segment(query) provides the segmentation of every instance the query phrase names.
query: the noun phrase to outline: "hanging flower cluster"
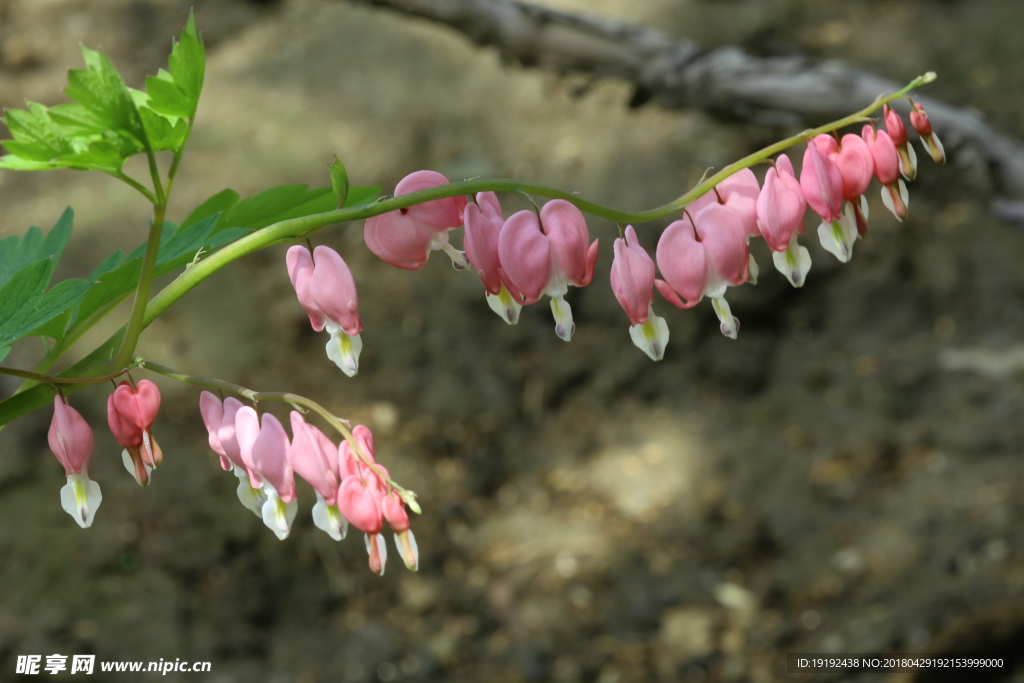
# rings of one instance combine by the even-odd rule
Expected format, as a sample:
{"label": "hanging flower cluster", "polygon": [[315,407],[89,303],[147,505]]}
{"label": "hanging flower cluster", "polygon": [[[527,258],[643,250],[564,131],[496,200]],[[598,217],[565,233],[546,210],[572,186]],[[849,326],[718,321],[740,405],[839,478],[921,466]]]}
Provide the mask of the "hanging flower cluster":
{"label": "hanging flower cluster", "polygon": [[314,524],[338,542],[346,536],[349,524],[364,532],[371,570],[383,575],[387,557],[382,531],[386,520],[395,533],[395,542],[406,566],[414,572],[418,567],[418,550],[403,500],[389,482],[388,470],[374,461],[374,439],[369,429],[360,424],[351,431],[358,453],[346,439],[338,447],[315,426],[310,424],[296,411],[290,412],[291,440],[278,418],[268,412],[259,417],[255,409],[232,397],[222,400],[205,390],[200,396],[200,409],[208,434],[210,448],[220,456],[221,468],[234,473],[239,479],[237,494],[241,504],[255,513],[280,540],[288,537],[298,509],[295,477],[296,473],[313,488],[318,500],[312,511]]}
{"label": "hanging flower cluster", "polygon": [[[677,308],[692,308],[705,297],[710,298],[723,334],[735,340],[740,326],[725,297],[728,288],[757,281],[758,267],[748,248],[751,238],[763,237],[770,248],[775,266],[795,288],[803,285],[811,266],[810,251],[798,243],[808,206],[821,219],[817,232],[822,246],[844,264],[852,258],[854,243],[868,233],[868,205],[865,195],[873,178],[881,182],[883,203],[900,222],[907,218],[908,194],[904,180],[916,177],[916,158],[900,116],[886,105],[883,111],[885,130],[866,124],[859,135],[818,135],[808,141],[799,178],[785,153],[771,161],[762,186],[751,169],[743,168],[685,207],[682,218],[669,224],[660,237],[654,261],[641,245],[633,227],[627,225],[613,245],[614,257],[610,272],[612,290],[628,316],[632,342],[654,360],[663,358],[669,334],[667,323],[653,312],[654,289]],[[479,192],[472,203],[460,196],[433,200],[366,219],[364,237],[368,248],[386,262],[412,271],[423,267],[432,251],[445,250],[458,270],[471,265],[481,277],[488,306],[508,324],[517,324],[521,308],[548,295],[558,337],[569,342],[575,330],[571,308],[564,298],[569,286],[586,287],[592,280],[599,242],[590,243],[587,224],[580,210],[566,200],[553,199],[536,211],[520,211],[505,219],[494,192]],[[333,299],[346,304],[354,317],[356,296],[351,276],[340,256],[321,246],[313,254],[330,254],[329,268],[345,273],[335,286],[316,285],[296,268],[317,272],[304,247],[291,247],[287,264],[300,301],[310,314],[314,329],[323,329],[323,302]],[[935,162],[944,162],[943,148],[920,104],[915,102],[909,119]],[[396,187],[395,196],[448,184],[446,177],[434,171],[418,171],[404,178]],[[450,244],[450,231],[465,225],[464,253]],[[357,360],[337,364],[353,375]]]}

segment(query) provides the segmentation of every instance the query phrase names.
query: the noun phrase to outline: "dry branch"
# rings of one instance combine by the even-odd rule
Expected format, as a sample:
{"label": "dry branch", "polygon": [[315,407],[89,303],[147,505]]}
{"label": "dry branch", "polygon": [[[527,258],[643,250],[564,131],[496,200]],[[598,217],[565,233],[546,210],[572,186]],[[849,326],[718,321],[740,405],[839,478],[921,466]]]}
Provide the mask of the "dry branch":
{"label": "dry branch", "polygon": [[[634,24],[562,12],[512,0],[350,0],[394,10],[449,25],[480,45],[497,47],[505,59],[526,65],[626,80],[636,87],[635,104],[649,99],[669,108],[698,107],[719,114],[772,125],[808,127],[841,117],[870,103],[878,94],[897,89],[902,85],[838,60],[814,60],[800,56],[760,57],[733,46],[709,49],[693,41]],[[920,99],[953,161],[973,186],[1005,196],[993,202],[993,209],[1005,219],[1024,220],[1024,191],[1024,143],[993,128],[981,114],[921,94]]]}

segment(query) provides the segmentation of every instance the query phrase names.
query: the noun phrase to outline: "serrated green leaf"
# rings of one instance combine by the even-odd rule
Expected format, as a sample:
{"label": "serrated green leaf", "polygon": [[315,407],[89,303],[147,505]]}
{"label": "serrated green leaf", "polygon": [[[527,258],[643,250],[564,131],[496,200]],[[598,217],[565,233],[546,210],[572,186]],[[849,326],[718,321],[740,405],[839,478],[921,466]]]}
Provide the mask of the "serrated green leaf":
{"label": "serrated green leaf", "polygon": [[139,109],[148,140],[154,151],[175,151],[183,144],[188,131],[188,126],[184,119],[177,118],[176,121],[147,107]]}
{"label": "serrated green leaf", "polygon": [[[50,170],[63,167],[60,163],[34,161],[20,157],[14,154],[6,154],[0,158],[0,169],[20,171],[31,171]],[[4,141],[5,146],[7,141]]]}
{"label": "serrated green leaf", "polygon": [[181,229],[185,229],[191,225],[214,214],[226,215],[238,204],[240,197],[236,191],[229,189],[225,189],[209,198],[193,210],[181,225]]}
{"label": "serrated green leaf", "polygon": [[219,214],[215,214],[183,229],[179,229],[173,238],[162,244],[158,253],[157,266],[157,273],[164,272],[175,267],[175,263],[185,256],[184,264],[188,262],[200,248],[207,246],[207,239],[219,220]]}
{"label": "serrated green leaf", "polygon": [[60,342],[64,337],[71,314],[71,310],[67,310],[31,331],[27,336],[43,336],[52,338]]}
{"label": "serrated green leaf", "polygon": [[120,249],[109,256],[94,269],[87,279],[91,281],[96,281],[99,277],[120,265],[122,257],[122,251]]}
{"label": "serrated green leaf", "polygon": [[345,167],[335,154],[334,159],[329,168],[329,174],[332,188],[336,196],[337,200],[336,208],[344,207],[349,189],[349,181]]}
{"label": "serrated green leaf", "polygon": [[146,91],[150,98],[149,106],[155,111],[166,115],[186,118],[190,119],[194,118],[203,84],[205,67],[205,52],[195,28],[194,16],[190,14],[189,20],[179,40],[175,42],[168,63],[168,71],[160,71],[156,77],[148,77],[146,81]]}
{"label": "serrated green leaf", "polygon": [[67,95],[94,115],[97,121],[102,123],[105,130],[130,134],[141,144],[145,137],[145,133],[139,113],[124,81],[105,55],[99,52],[82,46],[82,51],[86,69],[73,69],[69,71],[68,78],[69,87],[65,89]]}
{"label": "serrated green leaf", "polygon": [[247,228],[236,227],[218,231],[207,240],[206,248],[215,249],[235,241],[253,232],[253,229]]}
{"label": "serrated green leaf", "polygon": [[81,322],[86,320],[94,313],[117,301],[122,300],[135,289],[141,272],[142,258],[134,258],[107,272],[100,276],[96,285],[84,296],[72,315],[70,332]]}
{"label": "serrated green leaf", "polygon": [[59,260],[69,239],[72,228],[74,212],[68,207],[44,239],[42,232],[38,227],[32,226],[23,237],[13,236],[0,241],[0,286],[6,284],[12,276],[31,263],[53,256],[54,265]]}
{"label": "serrated green leaf", "polygon": [[375,186],[354,186],[349,189],[347,200],[344,205],[345,208],[371,203],[379,196],[383,188]]}
{"label": "serrated green leaf", "polygon": [[45,106],[34,102],[28,102],[28,111],[17,109],[6,110],[4,121],[14,140],[4,140],[4,146],[10,153],[29,161],[48,162],[61,155],[75,152],[74,146],[53,120]]}
{"label": "serrated green leaf", "polygon": [[100,137],[107,127],[98,115],[81,104],[69,103],[49,107],[49,113],[51,118],[60,128],[63,133],[70,137]]}
{"label": "serrated green leaf", "polygon": [[[47,292],[21,324],[21,329],[14,333],[16,335],[12,341],[28,335],[38,328],[77,304],[95,284],[84,280],[69,279],[60,282]],[[0,345],[7,343],[0,336]],[[3,327],[0,327],[0,335],[2,335]]]}
{"label": "serrated green leaf", "polygon": [[36,261],[15,273],[0,290],[0,347],[8,346],[21,336],[16,334],[35,309],[36,305],[42,297],[53,271],[53,260],[49,258]]}

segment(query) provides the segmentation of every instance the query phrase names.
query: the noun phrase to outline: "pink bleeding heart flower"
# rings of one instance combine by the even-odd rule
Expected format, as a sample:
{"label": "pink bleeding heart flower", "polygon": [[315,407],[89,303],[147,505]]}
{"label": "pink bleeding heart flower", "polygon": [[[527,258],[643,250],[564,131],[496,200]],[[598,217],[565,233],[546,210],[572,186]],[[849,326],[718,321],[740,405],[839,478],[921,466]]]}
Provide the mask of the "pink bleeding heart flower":
{"label": "pink bleeding heart flower", "polygon": [[208,442],[210,447],[219,457],[222,469],[229,472],[232,468],[232,462],[227,456],[219,437],[219,429],[224,417],[224,406],[222,401],[209,391],[202,391],[200,397],[200,410],[203,422],[208,434]]}
{"label": "pink bleeding heart flower", "polygon": [[802,287],[811,265],[810,253],[797,242],[797,235],[803,232],[803,219],[806,208],[806,202],[799,182],[796,178],[790,161],[784,153],[778,157],[774,164],[767,172],[764,185],[756,206],[759,228],[771,250],[775,267],[796,287]]}
{"label": "pink bleeding heart flower", "polygon": [[570,285],[582,287],[590,284],[598,251],[598,239],[588,246],[589,234],[585,220],[580,210],[566,200],[554,199],[543,206],[539,216],[530,211],[519,211],[506,221],[499,234],[498,251],[501,268],[513,297],[522,305],[534,303],[543,295],[551,297],[551,307],[556,323],[556,334],[565,341],[570,341],[575,329],[571,309],[564,299]]}
{"label": "pink bleeding heart flower", "polygon": [[823,134],[815,137],[812,141],[838,168],[842,177],[842,197],[852,206],[859,234],[862,238],[867,232],[868,205],[864,195],[873,177],[874,165],[868,146],[860,136],[846,133],[838,143],[833,136]]}
{"label": "pink bleeding heart flower", "polygon": [[845,214],[842,209],[844,184],[842,175],[838,167],[813,142],[808,144],[803,159],[803,166],[800,177],[801,187],[808,205],[823,219],[818,229],[819,238],[823,247],[843,262],[849,261],[852,256],[853,244],[859,235],[852,209]]}
{"label": "pink bleeding heart flower", "polygon": [[383,526],[383,500],[389,487],[369,465],[373,465],[385,476],[389,476],[386,469],[376,463],[374,459],[374,442],[372,434],[368,428],[358,424],[352,431],[354,445],[347,440],[339,446],[339,470],[342,476],[342,482],[338,493],[337,506],[342,515],[354,526],[364,532],[371,571],[383,575],[387,557],[386,544],[381,533]]}
{"label": "pink bleeding heart flower", "polygon": [[350,270],[340,255],[332,249],[323,245],[316,247],[312,255],[306,247],[295,245],[288,250],[286,260],[290,277],[300,303],[307,310],[313,330],[320,331],[326,328],[331,338],[327,345],[327,355],[348,376],[354,376],[357,372],[362,342],[359,334],[363,328],[359,316],[356,286]]}
{"label": "pink bleeding heart flower", "polygon": [[807,204],[827,223],[839,220],[842,214],[843,186],[843,177],[837,166],[822,152],[817,144],[809,143],[803,158],[803,167],[800,178],[801,185]]}
{"label": "pink bleeding heart flower", "polygon": [[916,177],[916,170],[917,158],[913,147],[909,145],[907,134],[903,121],[899,114],[887,105],[883,105],[883,112],[885,129],[895,146],[899,157],[900,174],[908,181],[913,181]]}
{"label": "pink bleeding heart flower", "polygon": [[669,337],[668,326],[664,319],[654,314],[652,305],[654,300],[655,263],[639,242],[633,226],[626,226],[624,238],[617,238],[613,245],[614,258],[610,271],[611,289],[631,322],[630,335],[635,345],[656,361],[662,360]]}
{"label": "pink bleeding heart flower", "polygon": [[734,212],[721,205],[711,204],[695,215],[669,225],[661,236],[656,252],[656,260],[664,280],[656,280],[655,285],[665,298],[678,307],[689,308],[697,304],[705,295],[711,298],[714,309],[720,321],[722,333],[734,340],[738,334],[739,322],[732,314],[724,295],[727,287],[743,284],[748,278],[749,255],[744,228]]}
{"label": "pink bleeding heart flower", "polygon": [[749,168],[745,168],[728,177],[715,186],[714,190],[703,195],[694,201],[687,207],[689,212],[694,215],[710,204],[717,203],[725,206],[736,212],[742,223],[745,234],[749,237],[756,236],[760,234],[757,224],[756,203],[761,190],[756,177]]}
{"label": "pink bleeding heart flower", "polygon": [[[458,270],[466,267],[464,257],[448,243],[448,231],[463,225],[463,211],[467,203],[463,195],[429,201],[366,219],[364,230],[364,238],[368,248],[381,259],[392,265],[409,270],[422,268],[432,250],[446,250]],[[423,170],[407,175],[396,187],[394,197],[449,184],[446,177],[434,171]]]}
{"label": "pink bleeding heart flower", "polygon": [[495,192],[481,192],[476,195],[476,203],[469,203],[464,210],[465,228],[465,252],[467,260],[477,271],[485,287],[487,303],[492,310],[510,325],[517,323],[522,305],[514,299],[502,279],[498,248],[499,234],[505,221]]}
{"label": "pink bleeding heart flower", "polygon": [[395,542],[405,565],[410,571],[418,571],[419,561],[418,546],[414,535],[410,527],[410,522],[405,506],[397,492],[392,489],[381,501],[382,514],[393,529]]}
{"label": "pink bleeding heart flower", "polygon": [[912,102],[912,109],[910,113],[910,120],[912,125],[921,138],[922,143],[930,154],[936,164],[944,164],[945,160],[945,155],[943,146],[937,135],[933,132],[928,116],[923,107],[919,102]]}
{"label": "pink bleeding heart flower", "polygon": [[[712,192],[707,193],[692,202],[687,209],[693,216],[706,206],[716,202],[734,211],[740,219],[748,239],[760,235],[757,223],[756,204],[761,190],[756,177],[748,167],[735,173],[716,185]],[[759,269],[751,253],[748,268],[750,282],[756,285]]]}
{"label": "pink bleeding heart flower", "polygon": [[348,522],[364,533],[371,571],[383,575],[387,557],[386,545],[381,534],[384,520],[382,506],[385,490],[383,484],[370,468],[360,463],[356,465],[359,473],[344,478],[338,492],[338,509]]}
{"label": "pink bleeding heart flower", "polygon": [[293,438],[288,454],[288,458],[295,473],[304,479],[316,491],[317,501],[312,512],[315,525],[327,533],[335,540],[342,540],[347,532],[347,523],[341,515],[336,506],[340,478],[338,470],[338,449],[318,428],[305,422],[301,414],[293,410],[290,414]]}
{"label": "pink bleeding heart flower", "polygon": [[110,430],[115,439],[122,448],[122,461],[125,467],[141,486],[148,486],[150,475],[152,467],[144,461],[141,452],[144,442],[143,430],[116,408],[114,393],[107,397],[107,419]]}
{"label": "pink bleeding heart flower", "polygon": [[288,535],[297,510],[296,493],[293,470],[288,456],[290,444],[287,434],[279,420],[271,414],[264,413],[258,430],[253,436],[255,410],[244,406],[236,416],[236,428],[244,459],[248,450],[254,468],[263,480],[263,490],[266,500],[262,507],[262,517],[266,526],[272,530],[279,539],[284,540]]}
{"label": "pink bleeding heart flower", "polygon": [[905,184],[900,175],[899,169],[900,165],[898,153],[894,143],[886,131],[877,131],[870,125],[865,125],[862,129],[862,136],[872,156],[875,175],[883,186],[881,195],[884,204],[900,222],[905,220],[908,214],[908,207],[909,195]]}
{"label": "pink bleeding heart flower", "polygon": [[49,447],[64,468],[68,483],[60,491],[62,508],[83,528],[91,526],[96,511],[103,500],[99,485],[88,477],[88,469],[94,448],[94,434],[85,419],[65,402],[64,398],[58,395],[54,399],[54,414],[47,434]]}
{"label": "pink bleeding heart flower", "polygon": [[[258,474],[242,459],[242,448],[239,442],[236,426],[236,418],[244,406],[237,398],[230,397],[222,401],[211,393],[203,391],[200,398],[200,408],[203,419],[209,433],[209,445],[220,457],[220,463],[222,468],[233,473],[239,479],[236,493],[240,502],[258,517],[262,518],[262,507],[266,500],[262,490],[262,481]],[[251,460],[251,442],[247,442],[248,456]],[[251,417],[255,418],[254,410]]]}
{"label": "pink bleeding heart flower", "polygon": [[111,398],[113,408],[142,431],[143,441],[141,452],[142,461],[152,469],[158,468],[162,462],[162,451],[153,436],[150,429],[157,416],[162,399],[158,387],[152,381],[143,379],[134,388],[126,381],[121,382],[115,390]]}

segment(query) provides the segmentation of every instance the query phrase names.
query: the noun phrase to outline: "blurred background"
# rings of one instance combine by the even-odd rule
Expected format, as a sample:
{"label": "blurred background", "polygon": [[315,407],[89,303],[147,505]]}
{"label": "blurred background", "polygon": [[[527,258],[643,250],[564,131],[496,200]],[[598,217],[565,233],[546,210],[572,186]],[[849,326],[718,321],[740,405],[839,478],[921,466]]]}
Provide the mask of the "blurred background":
{"label": "blurred background", "polygon": [[[17,654],[96,654],[99,660],[197,660],[213,662],[211,675],[168,674],[164,680],[313,682],[326,681],[785,681],[785,652],[999,652],[1009,666],[964,677],[854,672],[801,681],[1024,681],[1024,574],[1021,486],[1024,235],[989,216],[989,195],[952,169],[935,167],[921,153],[919,178],[911,187],[910,220],[898,225],[872,193],[871,233],[843,268],[807,234],[814,264],[805,289],[790,289],[760,243],[761,284],[730,291],[730,302],[743,325],[737,342],[722,337],[709,302],[684,312],[656,302],[672,331],[666,358],[656,365],[629,343],[628,322],[606,283],[615,226],[591,219],[602,250],[593,286],[569,293],[578,329],[570,345],[557,339],[546,304],[526,308],[517,327],[506,327],[487,307],[476,275],[455,273],[441,255],[414,274],[386,266],[364,248],[359,224],[325,229],[315,239],[341,250],[359,283],[365,345],[359,376],[349,380],[329,362],[288,282],[282,246],[247,257],[186,296],[143,335],[140,353],[189,373],[219,377],[257,389],[300,392],[376,432],[378,460],[419,496],[425,514],[412,522],[422,554],[419,574],[407,573],[394,550],[384,578],[369,573],[362,537],[335,543],[310,523],[312,491],[300,483],[300,512],[291,537],[282,543],[234,497],[235,482],[208,448],[194,388],[161,380],[165,404],[154,430],[167,459],[146,490],[129,477],[104,423],[105,389],[76,393],[73,403],[97,429],[92,472],[105,496],[93,527],[83,532],[58,506],[63,473],[46,445],[49,410],[21,418],[0,435],[0,678],[11,680]],[[704,173],[795,131],[720,121],[698,110],[630,109],[631,87],[611,80],[591,82],[509,65],[445,27],[341,0],[0,0],[0,106],[62,102],[67,67],[80,67],[79,43],[106,52],[134,88],[161,67],[193,4],[210,59],[199,117],[168,217],[180,222],[198,202],[228,186],[247,196],[279,183],[327,184],[326,164],[337,152],[354,184],[392,186],[408,172],[429,167],[456,179],[486,174],[549,183],[621,209],[646,209],[677,197]],[[928,94],[981,111],[1006,133],[1024,138],[1024,8],[1015,0],[646,0],[544,0],[543,5],[637,22],[705,43],[842,58],[899,81],[938,71]],[[112,179],[69,172],[0,174],[0,213],[6,234],[53,225],[67,204],[76,209],[76,228],[59,276],[83,277],[109,253],[144,240],[148,205]],[[124,309],[80,343],[69,360],[85,354],[125,318]],[[40,355],[37,340],[16,347],[4,365],[29,368]],[[637,230],[651,252],[665,221]]]}

